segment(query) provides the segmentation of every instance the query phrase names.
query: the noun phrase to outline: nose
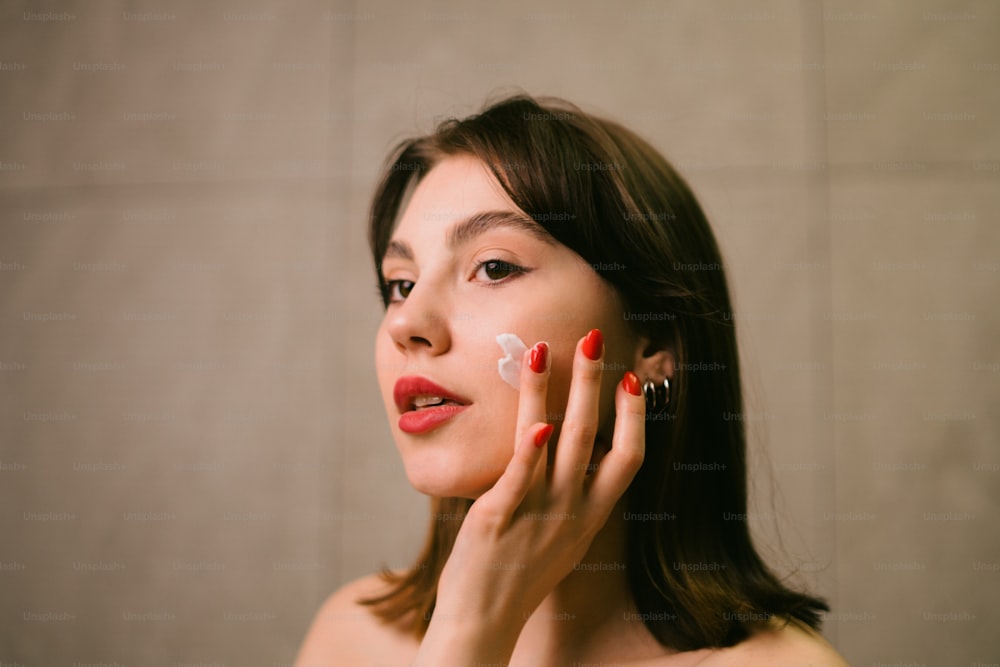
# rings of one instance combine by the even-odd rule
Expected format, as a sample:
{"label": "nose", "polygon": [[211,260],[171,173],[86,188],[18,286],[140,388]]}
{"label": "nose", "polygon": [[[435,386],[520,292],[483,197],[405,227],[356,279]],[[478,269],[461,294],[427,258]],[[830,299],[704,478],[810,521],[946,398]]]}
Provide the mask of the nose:
{"label": "nose", "polygon": [[399,351],[403,353],[411,353],[421,351],[435,356],[446,352],[450,346],[450,330],[447,317],[448,301],[443,296],[434,294],[428,281],[418,281],[414,286],[405,300],[392,307],[391,313],[387,314],[386,329]]}

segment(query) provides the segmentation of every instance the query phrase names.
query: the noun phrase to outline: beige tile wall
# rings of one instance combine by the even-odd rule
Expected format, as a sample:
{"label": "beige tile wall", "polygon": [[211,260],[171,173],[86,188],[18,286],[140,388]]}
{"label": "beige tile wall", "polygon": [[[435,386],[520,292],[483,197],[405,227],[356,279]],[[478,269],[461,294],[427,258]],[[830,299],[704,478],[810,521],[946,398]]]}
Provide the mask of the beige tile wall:
{"label": "beige tile wall", "polygon": [[998,106],[1000,102],[1000,10],[993,2],[844,2],[413,3],[308,1],[24,4],[0,9],[0,536],[0,661],[34,665],[97,663],[288,664],[317,604],[342,582],[388,564],[405,565],[422,533],[427,505],[407,484],[392,444],[372,372],[372,340],[380,314],[365,245],[364,212],[378,167],[391,144],[447,115],[471,113],[489,96],[514,90],[559,95],[636,127],[675,161],[701,195],[728,258],[740,322],[754,439],[755,528],[778,567],[828,596],[834,607],[826,633],[854,664],[1000,664],[996,599],[1000,589],[997,298],[1000,271]]}

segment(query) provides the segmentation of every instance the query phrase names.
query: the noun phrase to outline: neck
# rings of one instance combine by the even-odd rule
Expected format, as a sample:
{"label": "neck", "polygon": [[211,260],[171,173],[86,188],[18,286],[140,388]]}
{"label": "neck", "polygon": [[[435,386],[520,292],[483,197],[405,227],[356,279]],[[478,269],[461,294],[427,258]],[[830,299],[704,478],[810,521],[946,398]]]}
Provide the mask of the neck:
{"label": "neck", "polygon": [[530,616],[523,629],[514,654],[514,658],[529,657],[530,664],[571,664],[574,658],[579,662],[622,662],[627,656],[622,655],[623,647],[636,654],[631,659],[662,655],[666,651],[648,631],[638,614],[631,594],[626,567],[626,522],[623,515],[625,503],[621,500],[612,513],[606,525],[596,536],[585,558],[556,587]]}

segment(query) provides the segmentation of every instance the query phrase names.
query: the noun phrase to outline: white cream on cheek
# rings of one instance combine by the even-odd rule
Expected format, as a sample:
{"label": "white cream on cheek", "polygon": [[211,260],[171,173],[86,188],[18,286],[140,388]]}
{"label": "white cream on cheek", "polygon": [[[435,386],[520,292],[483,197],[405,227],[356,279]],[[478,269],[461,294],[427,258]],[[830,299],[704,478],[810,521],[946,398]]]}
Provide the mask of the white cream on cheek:
{"label": "white cream on cheek", "polygon": [[528,348],[516,334],[510,333],[502,333],[496,336],[496,341],[500,346],[505,355],[498,360],[498,371],[502,379],[517,390],[519,385],[521,361],[524,353]]}

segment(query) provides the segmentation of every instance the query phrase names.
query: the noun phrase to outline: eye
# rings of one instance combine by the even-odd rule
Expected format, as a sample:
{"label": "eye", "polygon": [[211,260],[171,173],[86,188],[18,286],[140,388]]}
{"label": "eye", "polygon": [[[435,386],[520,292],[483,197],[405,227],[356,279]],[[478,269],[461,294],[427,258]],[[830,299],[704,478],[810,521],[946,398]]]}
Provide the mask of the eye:
{"label": "eye", "polygon": [[476,276],[479,277],[481,273],[485,278],[486,283],[491,286],[490,283],[498,284],[510,275],[524,273],[527,271],[523,267],[497,259],[490,259],[479,263],[476,267]]}
{"label": "eye", "polygon": [[407,298],[415,285],[415,281],[403,280],[390,280],[386,282],[386,289],[389,303],[401,302]]}

